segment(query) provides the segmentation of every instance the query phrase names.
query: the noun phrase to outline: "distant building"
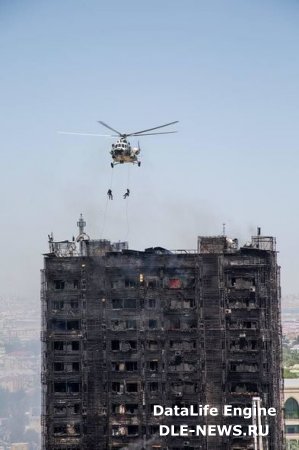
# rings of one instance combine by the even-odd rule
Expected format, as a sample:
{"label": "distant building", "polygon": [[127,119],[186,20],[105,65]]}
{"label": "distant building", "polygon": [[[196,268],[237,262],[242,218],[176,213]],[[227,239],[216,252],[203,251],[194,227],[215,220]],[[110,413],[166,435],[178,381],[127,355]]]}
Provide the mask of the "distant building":
{"label": "distant building", "polygon": [[127,245],[115,247],[108,241],[88,239],[81,222],[78,251],[75,241],[55,242],[50,236],[50,251],[45,257],[42,275],[43,341],[43,450],[96,450],[129,448],[153,450],[253,450],[253,437],[187,436],[159,436],[160,423],[176,426],[187,423],[193,426],[207,423],[221,425],[229,423],[240,424],[247,430],[248,420],[242,418],[206,417],[153,417],[153,405],[189,407],[193,405],[208,404],[221,410],[225,403],[243,407],[251,406],[253,397],[261,397],[263,407],[276,407],[277,416],[268,418],[271,433],[263,439],[264,448],[270,450],[282,450],[281,381],[281,335],[279,270],[276,259],[275,238],[256,235],[248,245],[239,248],[237,241],[228,239],[224,236],[199,238],[197,251],[169,251],[159,247],[138,251],[128,250]]}
{"label": "distant building", "polygon": [[26,413],[28,423],[25,428],[25,431],[30,430],[34,430],[39,435],[41,434],[41,430],[40,415],[34,415],[30,412]]}
{"label": "distant building", "polygon": [[5,355],[1,357],[0,383],[0,387],[8,390],[11,392],[15,392],[19,390],[29,390],[35,387],[38,379],[38,362],[37,358],[31,355],[30,352],[16,351]]}
{"label": "distant building", "polygon": [[12,443],[11,446],[11,450],[29,450],[29,444],[27,443]]}
{"label": "distant building", "polygon": [[285,429],[287,445],[287,450],[299,450],[299,379],[284,379],[284,405],[285,425]]}

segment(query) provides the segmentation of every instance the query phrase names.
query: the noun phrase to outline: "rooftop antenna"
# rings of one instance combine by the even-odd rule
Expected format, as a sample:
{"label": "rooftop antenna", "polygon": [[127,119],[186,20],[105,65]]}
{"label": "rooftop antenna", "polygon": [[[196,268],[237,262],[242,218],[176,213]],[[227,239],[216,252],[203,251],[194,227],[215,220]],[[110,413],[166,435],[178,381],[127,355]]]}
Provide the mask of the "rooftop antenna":
{"label": "rooftop antenna", "polygon": [[49,235],[48,233],[48,237],[49,249],[50,253],[54,252],[54,246],[53,244],[54,240],[54,236],[52,231]]}
{"label": "rooftop antenna", "polygon": [[86,225],[86,222],[84,221],[82,213],[80,215],[79,222],[78,220],[77,225],[79,229],[79,235],[85,234],[84,233],[84,229]]}
{"label": "rooftop antenna", "polygon": [[86,222],[84,221],[82,213],[80,215],[79,221],[78,219],[77,225],[79,229],[79,234],[76,240],[80,245],[80,255],[83,256],[85,255],[86,245],[85,241],[87,241],[90,239],[88,235],[86,234],[84,230],[86,225]]}
{"label": "rooftop antenna", "polygon": [[223,223],[222,226],[222,232],[223,236],[226,236],[226,223]]}

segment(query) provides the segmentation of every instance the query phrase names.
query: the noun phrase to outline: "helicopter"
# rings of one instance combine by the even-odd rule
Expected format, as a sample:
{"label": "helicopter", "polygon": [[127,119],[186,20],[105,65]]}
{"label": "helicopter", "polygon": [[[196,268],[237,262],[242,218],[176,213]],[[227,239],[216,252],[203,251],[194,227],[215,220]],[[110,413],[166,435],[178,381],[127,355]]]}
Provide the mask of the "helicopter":
{"label": "helicopter", "polygon": [[156,132],[150,133],[152,131],[172,125],[178,123],[178,121],[176,121],[165,124],[151,128],[135,132],[127,133],[122,133],[115,129],[110,126],[102,121],[98,121],[100,124],[116,134],[105,135],[99,134],[89,133],[59,132],[65,134],[74,134],[94,136],[100,136],[117,137],[119,138],[116,142],[112,144],[110,152],[112,159],[111,165],[112,169],[115,165],[127,163],[137,164],[140,168],[141,162],[138,156],[141,150],[138,140],[138,147],[132,147],[130,143],[127,138],[131,136],[143,136],[165,134],[169,134],[176,133],[176,131],[160,132]]}

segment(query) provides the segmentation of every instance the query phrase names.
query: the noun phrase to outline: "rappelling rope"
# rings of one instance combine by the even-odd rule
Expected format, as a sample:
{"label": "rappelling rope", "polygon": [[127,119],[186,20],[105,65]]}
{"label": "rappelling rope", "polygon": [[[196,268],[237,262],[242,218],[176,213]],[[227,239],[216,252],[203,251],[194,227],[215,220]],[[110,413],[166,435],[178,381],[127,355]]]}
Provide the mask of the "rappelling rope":
{"label": "rappelling rope", "polygon": [[[100,236],[102,240],[103,236],[105,230],[107,214],[108,209],[108,205],[110,202],[110,201],[107,194],[106,197],[106,202],[104,212],[103,224]],[[112,186],[113,188],[113,177],[114,171],[112,167],[111,172],[111,176],[109,189],[112,191],[113,194]]]}
{"label": "rappelling rope", "polygon": [[125,238],[125,241],[127,241],[129,236],[129,223],[128,210],[129,200],[127,197],[126,202],[126,222],[127,230]]}
{"label": "rappelling rope", "polygon": [[[129,202],[129,197],[130,196],[126,197],[125,208],[126,223],[126,227],[127,231],[126,232],[125,241],[127,241],[129,236],[129,216],[128,212]],[[130,189],[130,164],[128,164],[127,179],[127,189]]]}
{"label": "rappelling rope", "polygon": [[128,190],[130,186],[130,169],[131,165],[129,164],[128,164],[127,179],[127,186]]}

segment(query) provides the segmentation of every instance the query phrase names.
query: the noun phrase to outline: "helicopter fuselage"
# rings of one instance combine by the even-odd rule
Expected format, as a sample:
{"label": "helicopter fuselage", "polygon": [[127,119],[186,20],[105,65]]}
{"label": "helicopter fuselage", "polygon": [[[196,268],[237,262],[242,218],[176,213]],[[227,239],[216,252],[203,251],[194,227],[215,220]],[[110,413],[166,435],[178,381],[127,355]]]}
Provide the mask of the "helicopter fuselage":
{"label": "helicopter fuselage", "polygon": [[112,148],[110,152],[111,155],[113,160],[113,163],[111,163],[112,167],[116,164],[130,163],[137,164],[140,166],[140,161],[139,161],[137,156],[140,152],[140,148],[132,148],[130,144],[126,139],[123,138],[119,140],[114,144],[112,144]]}

